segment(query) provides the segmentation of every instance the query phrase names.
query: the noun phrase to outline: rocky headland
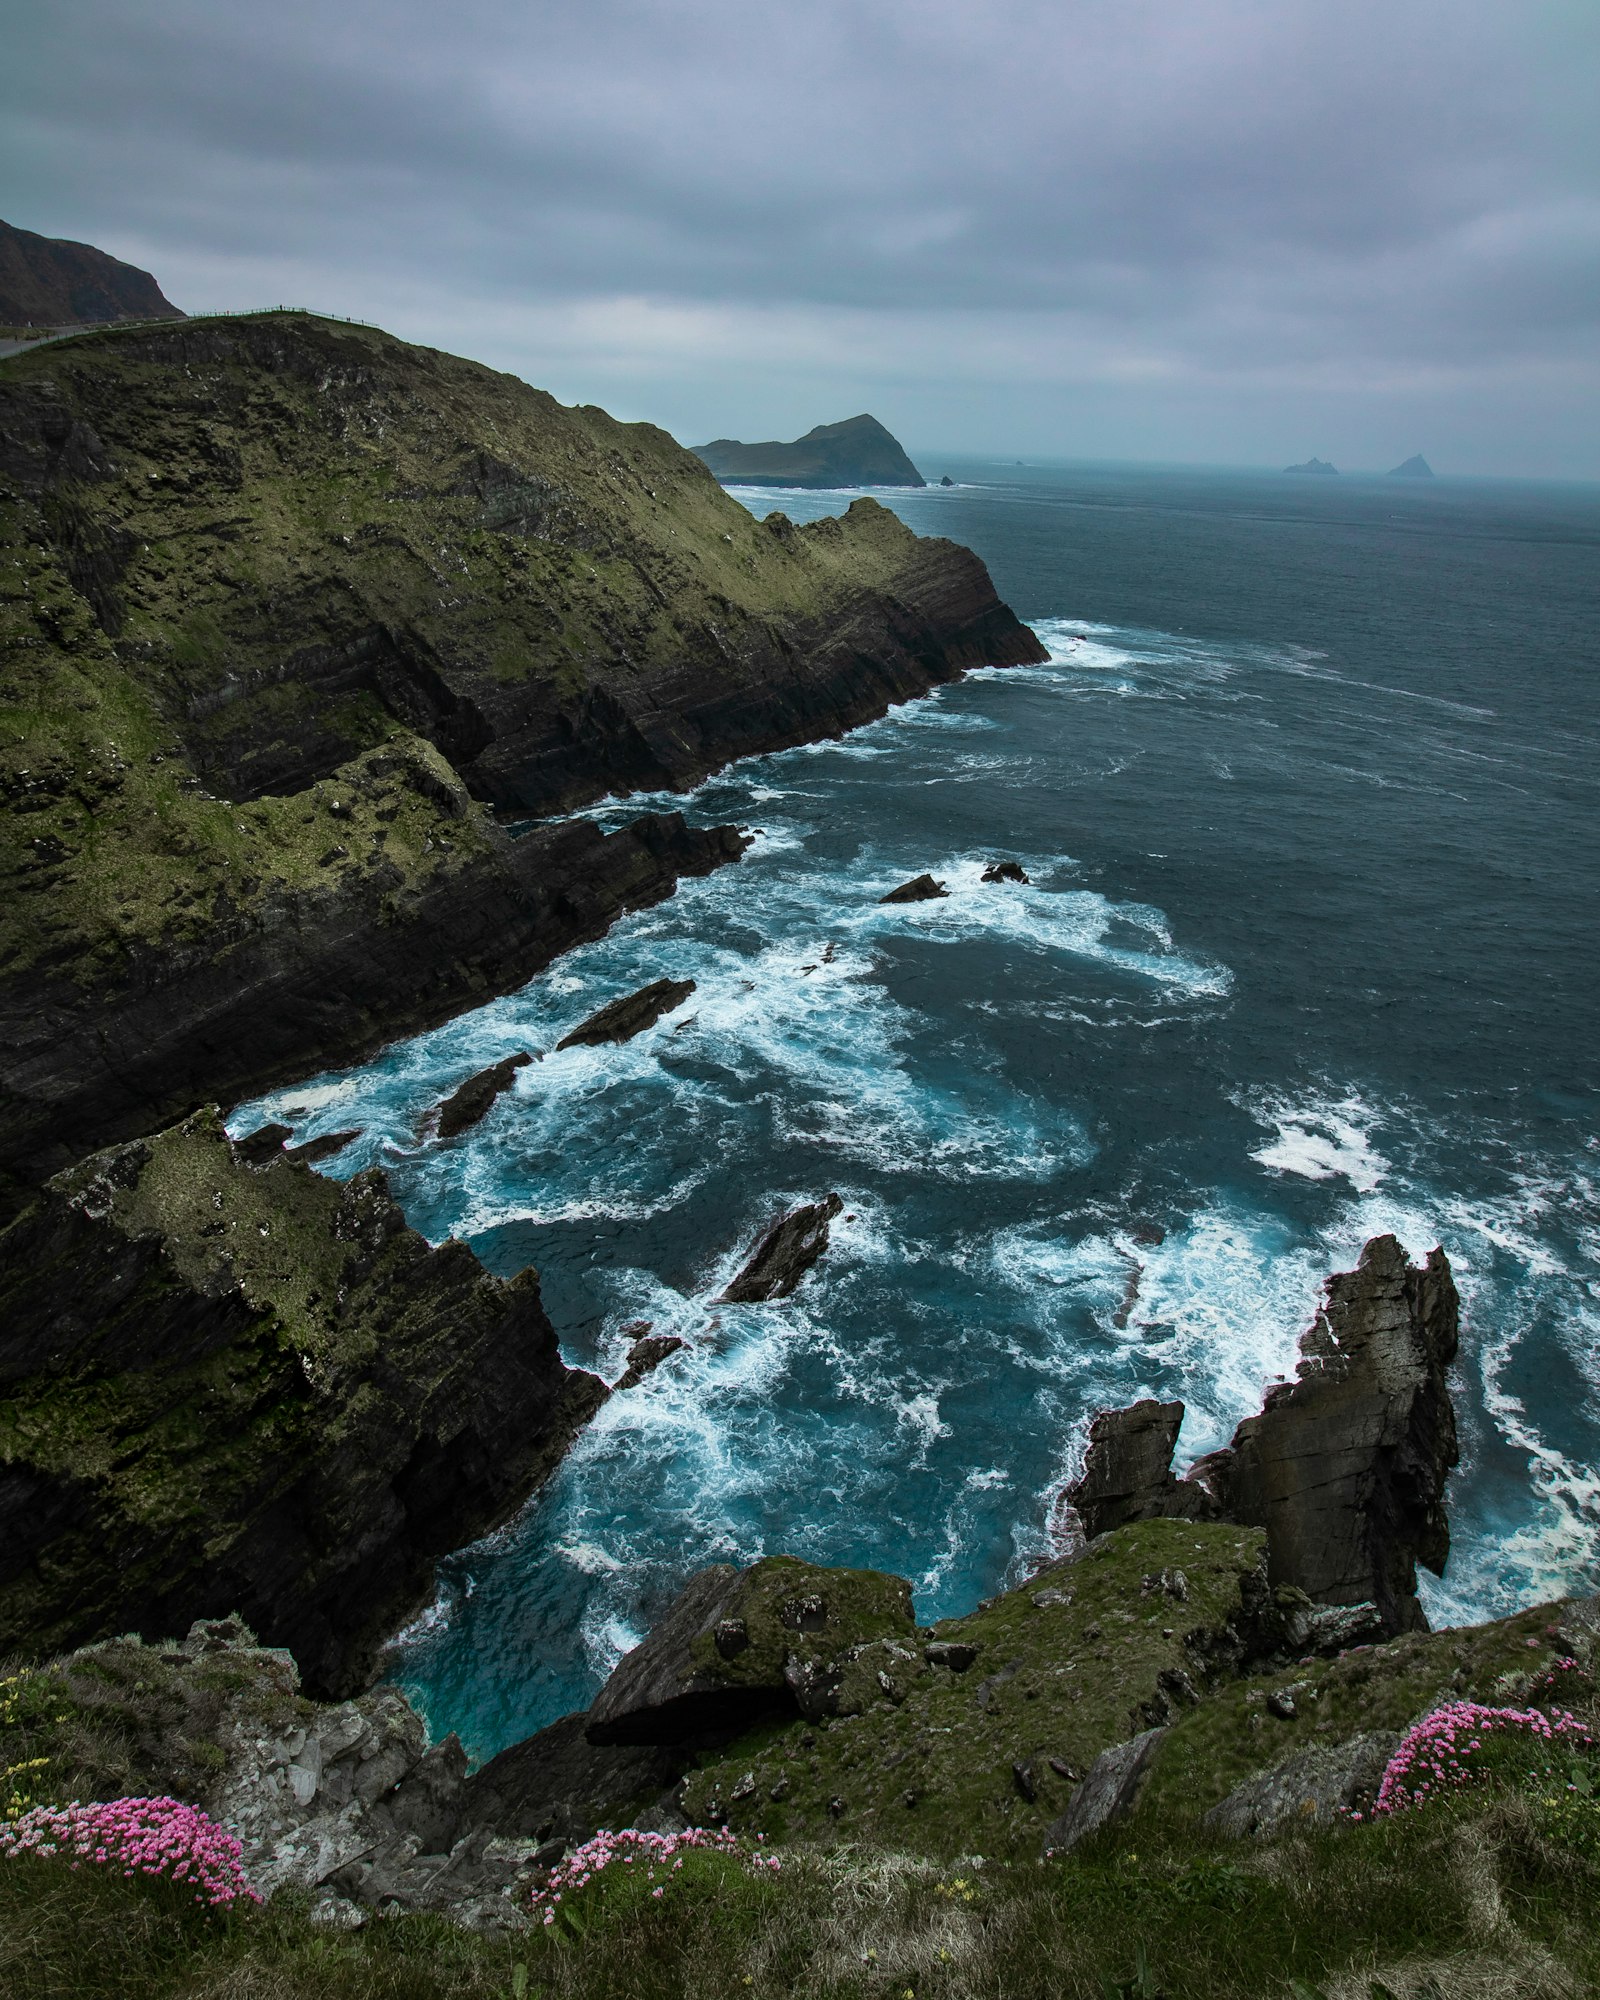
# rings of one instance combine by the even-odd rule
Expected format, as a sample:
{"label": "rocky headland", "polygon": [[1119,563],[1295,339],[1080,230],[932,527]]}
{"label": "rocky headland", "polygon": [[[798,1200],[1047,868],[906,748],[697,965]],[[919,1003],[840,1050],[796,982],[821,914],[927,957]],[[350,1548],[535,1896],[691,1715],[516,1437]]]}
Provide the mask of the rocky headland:
{"label": "rocky headland", "polygon": [[773,441],[751,444],[723,438],[693,449],[722,482],[827,489],[862,485],[921,488],[927,483],[892,434],[871,415],[862,414],[848,420],[816,426],[799,439],[786,443]]}
{"label": "rocky headland", "polygon": [[91,245],[66,239],[48,238],[0,221],[0,327],[59,327],[131,320],[182,319],[183,313],[166,298],[152,275]]}

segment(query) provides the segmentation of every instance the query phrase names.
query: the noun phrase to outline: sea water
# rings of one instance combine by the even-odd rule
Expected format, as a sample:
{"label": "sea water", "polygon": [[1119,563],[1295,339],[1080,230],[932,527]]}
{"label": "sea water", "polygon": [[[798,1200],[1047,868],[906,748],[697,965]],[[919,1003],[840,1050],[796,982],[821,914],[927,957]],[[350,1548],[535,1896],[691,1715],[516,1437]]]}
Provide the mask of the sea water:
{"label": "sea water", "polygon": [[[908,1575],[923,1618],[962,1612],[1048,1551],[1051,1510],[1095,1410],[1151,1394],[1184,1400],[1183,1460],[1218,1445],[1292,1364],[1324,1278],[1389,1229],[1417,1255],[1442,1242],[1464,1297],[1450,1565],[1423,1593],[1434,1621],[1466,1621],[1600,1580],[1600,1150],[1596,1138],[1600,490],[958,462],[954,488],[880,497],[917,529],[970,543],[1050,650],[1047,666],[978,672],[841,740],[741,762],[688,795],[606,803],[603,824],[660,804],[755,830],[747,857],[571,954],[524,989],[345,1071],[239,1108],[233,1130],[283,1116],[301,1137],[361,1125],[329,1174],[381,1163],[410,1221],[433,1240],[460,1235],[500,1274],[535,1265],[567,1358],[615,1378],[641,1321],[688,1344],[600,1412],[547,1487],[509,1526],[441,1564],[438,1599],[393,1650],[393,1675],[479,1758],[584,1703],[695,1568],[779,1551]],[[789,1206],[833,1191],[845,1204],[822,1262],[783,1303],[716,1304],[761,1229]],[[697,982],[688,1000],[630,1044],[554,1052],[562,1035],[598,1005],[662,976]],[[519,1048],[542,1052],[479,1126],[450,1144],[421,1137],[427,1110],[469,1074]],[[855,497],[745,491],[747,505],[810,519]],[[926,870],[948,890],[938,901],[885,906],[884,892]],[[1020,862],[1027,885],[983,880],[993,860]]]}

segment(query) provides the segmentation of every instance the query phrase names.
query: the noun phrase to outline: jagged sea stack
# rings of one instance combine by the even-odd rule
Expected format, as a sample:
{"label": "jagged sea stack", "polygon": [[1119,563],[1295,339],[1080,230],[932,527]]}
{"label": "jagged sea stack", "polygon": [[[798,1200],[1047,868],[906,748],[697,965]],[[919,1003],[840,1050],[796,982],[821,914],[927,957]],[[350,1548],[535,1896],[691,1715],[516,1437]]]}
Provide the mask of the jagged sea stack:
{"label": "jagged sea stack", "polygon": [[1126,1522],[1159,1517],[1220,1520],[1266,1529],[1271,1577],[1328,1606],[1373,1604],[1388,1632],[1426,1628],[1414,1585],[1417,1562],[1440,1574],[1450,1546],[1442,1489],[1459,1453],[1447,1375],[1458,1341],[1458,1298],[1445,1253],[1437,1248],[1417,1268],[1393,1235],[1368,1242],[1356,1270],[1330,1278],[1317,1320],[1302,1338],[1297,1380],[1268,1389],[1260,1414],[1240,1424],[1231,1445],[1200,1460],[1179,1480],[1170,1471],[1183,1406],[1145,1402],[1095,1419],[1083,1475],[1068,1495],[1090,1538]]}

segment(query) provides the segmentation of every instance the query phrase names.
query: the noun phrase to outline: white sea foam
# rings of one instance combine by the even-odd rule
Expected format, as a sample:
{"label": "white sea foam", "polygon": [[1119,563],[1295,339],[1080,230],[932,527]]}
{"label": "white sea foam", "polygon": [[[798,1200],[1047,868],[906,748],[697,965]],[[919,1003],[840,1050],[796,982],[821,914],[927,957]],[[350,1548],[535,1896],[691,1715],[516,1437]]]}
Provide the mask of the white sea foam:
{"label": "white sea foam", "polygon": [[1250,1156],[1275,1171],[1315,1180],[1343,1178],[1360,1194],[1369,1194],[1378,1189],[1389,1165],[1372,1143],[1371,1132],[1378,1115],[1356,1095],[1332,1100],[1325,1097],[1301,1104],[1267,1097],[1249,1106],[1251,1114],[1274,1131],[1273,1139]]}

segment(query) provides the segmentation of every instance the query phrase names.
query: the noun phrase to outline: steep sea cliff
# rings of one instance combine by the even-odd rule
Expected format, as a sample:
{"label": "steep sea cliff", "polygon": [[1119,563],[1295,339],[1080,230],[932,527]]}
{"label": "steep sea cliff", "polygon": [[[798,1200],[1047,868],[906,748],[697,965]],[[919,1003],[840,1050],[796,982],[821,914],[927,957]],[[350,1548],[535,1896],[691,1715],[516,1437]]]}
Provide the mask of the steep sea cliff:
{"label": "steep sea cliff", "polygon": [[274,314],[101,333],[14,358],[0,370],[0,626],[8,672],[0,744],[0,1165],[11,1225],[0,1242],[6,1337],[0,1428],[0,1641],[37,1651],[136,1624],[153,1634],[236,1609],[297,1654],[314,1686],[342,1691],[370,1673],[374,1643],[426,1592],[432,1559],[493,1525],[543,1477],[603,1388],[562,1364],[531,1273],[503,1287],[460,1244],[429,1253],[370,1175],[344,1195],[267,1147],[237,1154],[204,1106],[353,1057],[524,982],[562,951],[741,854],[745,835],[649,811],[604,834],[587,821],[526,822],[607,792],[688,785],[737,754],[836,733],[973,666],[1041,657],[966,549],[916,537],[872,502],[804,529],[752,518],[664,433],[556,402],[514,379],[359,328]]}

